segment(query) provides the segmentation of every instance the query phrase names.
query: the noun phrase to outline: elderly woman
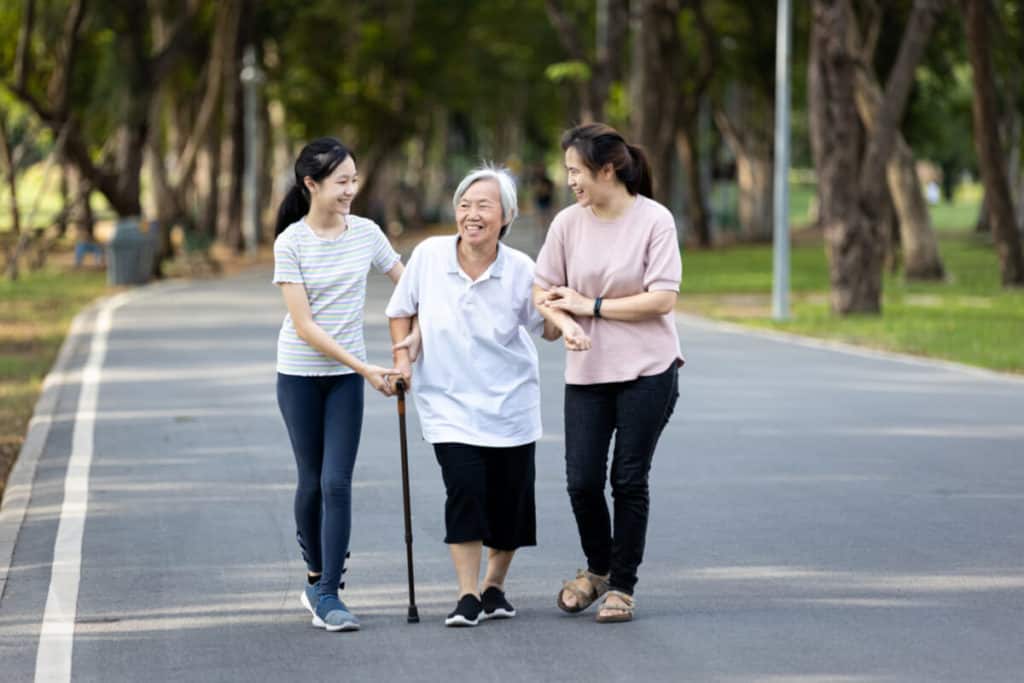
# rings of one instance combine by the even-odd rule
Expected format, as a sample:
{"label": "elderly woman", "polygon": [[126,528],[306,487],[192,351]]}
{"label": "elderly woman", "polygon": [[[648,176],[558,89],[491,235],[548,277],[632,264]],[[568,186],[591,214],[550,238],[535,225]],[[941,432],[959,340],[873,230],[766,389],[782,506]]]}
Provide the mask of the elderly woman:
{"label": "elderly woman", "polygon": [[[456,235],[429,238],[417,246],[386,310],[395,342],[408,336],[412,317],[418,315],[422,350],[416,362],[415,383],[407,347],[396,343],[393,362],[412,387],[424,439],[433,445],[446,489],[445,519],[446,535],[458,581],[458,604],[445,620],[447,626],[476,626],[481,619],[514,617],[517,612],[504,596],[505,579],[517,548],[535,545],[534,461],[535,441],[542,435],[537,351],[529,334],[542,332],[545,339],[557,339],[558,329],[545,323],[531,302],[534,264],[528,256],[501,243],[517,213],[516,184],[506,171],[488,166],[471,172],[457,187],[453,199],[457,228]],[[483,545],[488,547],[487,570],[482,584],[479,579]]]}

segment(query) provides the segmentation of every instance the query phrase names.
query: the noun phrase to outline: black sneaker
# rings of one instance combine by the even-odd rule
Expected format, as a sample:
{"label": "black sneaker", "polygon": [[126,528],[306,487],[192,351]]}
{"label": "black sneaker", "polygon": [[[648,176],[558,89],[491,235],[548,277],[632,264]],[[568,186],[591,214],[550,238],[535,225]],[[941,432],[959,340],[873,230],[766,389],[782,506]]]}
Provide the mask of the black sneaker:
{"label": "black sneaker", "polygon": [[495,586],[491,586],[482,593],[482,619],[499,619],[510,618],[516,616],[516,610],[507,600],[504,592]]}
{"label": "black sneaker", "polygon": [[469,627],[478,625],[482,607],[481,602],[477,597],[471,594],[466,594],[461,597],[454,611],[449,614],[445,621],[445,625],[449,627]]}

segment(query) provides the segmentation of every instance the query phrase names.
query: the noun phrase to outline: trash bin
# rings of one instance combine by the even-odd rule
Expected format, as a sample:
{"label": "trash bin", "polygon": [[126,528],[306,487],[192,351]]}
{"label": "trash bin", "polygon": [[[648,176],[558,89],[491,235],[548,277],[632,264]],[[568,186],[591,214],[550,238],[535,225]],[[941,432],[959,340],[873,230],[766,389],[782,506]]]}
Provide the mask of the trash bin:
{"label": "trash bin", "polygon": [[118,219],[114,234],[107,246],[108,285],[123,285],[144,284],[151,279],[154,252],[153,235],[144,233],[139,230],[139,217],[125,217]]}

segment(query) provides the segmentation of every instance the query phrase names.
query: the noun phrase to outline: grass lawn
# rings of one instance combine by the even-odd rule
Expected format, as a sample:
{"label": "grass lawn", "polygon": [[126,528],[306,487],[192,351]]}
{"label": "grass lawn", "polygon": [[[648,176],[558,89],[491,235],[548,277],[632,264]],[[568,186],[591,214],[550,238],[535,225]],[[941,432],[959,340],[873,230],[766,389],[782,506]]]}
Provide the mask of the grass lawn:
{"label": "grass lawn", "polygon": [[772,253],[770,246],[740,246],[709,251],[687,250],[683,256],[684,271],[681,304],[683,310],[751,325],[844,341],[872,347],[941,358],[1024,374],[1024,290],[1004,290],[999,283],[999,267],[993,247],[969,236],[942,231],[940,251],[949,275],[945,283],[905,283],[899,275],[885,277],[882,316],[834,316],[829,309],[828,264],[822,244],[797,245],[791,250],[792,320],[779,324],[770,319]]}
{"label": "grass lawn", "polygon": [[33,273],[24,273],[18,281],[0,280],[0,496],[10,468],[19,451],[45,375],[50,369],[74,315],[88,303],[107,291],[105,271],[63,271],[56,268]]}

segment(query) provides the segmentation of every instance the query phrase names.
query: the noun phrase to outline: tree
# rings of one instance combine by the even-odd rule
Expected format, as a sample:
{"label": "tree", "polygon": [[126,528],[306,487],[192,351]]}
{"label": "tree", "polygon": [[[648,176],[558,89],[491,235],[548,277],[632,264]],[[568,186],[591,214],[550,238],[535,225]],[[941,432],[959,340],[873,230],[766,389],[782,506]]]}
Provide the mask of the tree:
{"label": "tree", "polygon": [[974,97],[972,107],[974,126],[974,139],[986,195],[993,237],[1000,262],[1002,283],[1006,286],[1024,286],[1024,261],[1008,178],[1000,133],[1000,118],[992,62],[989,25],[990,3],[986,0],[960,0],[964,14],[969,56],[974,77],[973,81]]}
{"label": "tree", "polygon": [[[6,87],[57,134],[65,135],[64,152],[67,160],[75,165],[90,184],[102,193],[119,216],[138,216],[141,212],[141,171],[150,123],[149,110],[157,85],[164,80],[189,41],[191,24],[199,0],[189,0],[166,41],[156,46],[152,41],[146,3],[101,2],[89,13],[83,0],[71,0],[58,31],[52,23],[60,20],[59,10],[37,15],[34,0],[25,0],[13,80],[5,82]],[[37,29],[55,37],[57,59],[36,62],[32,44]],[[107,37],[122,36],[114,41],[116,57],[107,51]],[[103,148],[105,152],[99,160],[94,159],[94,150]]]}
{"label": "tree", "polygon": [[550,22],[556,30],[560,44],[573,62],[562,66],[561,71],[574,82],[579,102],[579,122],[586,123],[596,121],[605,121],[605,109],[612,83],[622,79],[623,53],[628,33],[629,8],[627,0],[595,0],[595,36],[593,50],[588,50],[578,28],[584,21],[577,15],[571,14],[561,0],[545,0],[545,6]]}
{"label": "tree", "polygon": [[[898,130],[895,135],[895,146],[886,167],[886,179],[897,219],[905,276],[909,280],[935,280],[944,278],[944,269],[939,254],[938,245],[916,169],[914,154]],[[870,2],[871,14],[866,38],[862,38],[856,19],[850,21],[847,36],[851,53],[859,56],[856,69],[856,102],[861,122],[869,133],[876,128],[878,112],[882,109],[882,90],[872,65],[878,37],[882,29],[882,10],[876,2]],[[854,17],[852,4],[848,6],[848,12]]]}
{"label": "tree", "polygon": [[[701,246],[711,246],[710,215],[707,205],[709,190],[705,187],[700,169],[702,149],[699,138],[699,114],[715,72],[717,49],[714,31],[704,12],[704,4],[698,1],[680,2],[676,0],[635,0],[633,80],[631,86],[635,106],[629,114],[633,135],[647,151],[651,163],[655,198],[667,204],[671,196],[674,161],[679,157],[686,175],[685,194],[688,221]],[[683,40],[680,23],[686,25],[688,42]]]}
{"label": "tree", "polygon": [[915,0],[910,18],[902,37],[898,56],[888,79],[874,130],[865,136],[866,144],[862,155],[862,134],[855,99],[857,55],[852,52],[847,37],[853,17],[846,0],[814,0],[809,74],[809,107],[812,118],[812,138],[819,181],[819,203],[829,260],[833,310],[839,314],[880,312],[882,281],[886,238],[880,219],[880,208],[885,205],[885,169],[909,95],[916,69],[942,4],[941,0]]}
{"label": "tree", "polygon": [[[776,3],[746,0],[712,4],[709,10],[721,44],[713,91],[715,123],[735,161],[740,235],[743,239],[753,241],[770,241],[773,233],[774,119],[775,71],[768,65],[774,65],[776,45]],[[791,52],[792,70],[796,76],[803,51],[798,48]],[[796,3],[796,25],[801,26],[801,3]],[[793,123],[799,120],[800,115],[794,111]],[[799,142],[799,135],[794,135],[794,142]],[[799,32],[794,38],[801,39]]]}

